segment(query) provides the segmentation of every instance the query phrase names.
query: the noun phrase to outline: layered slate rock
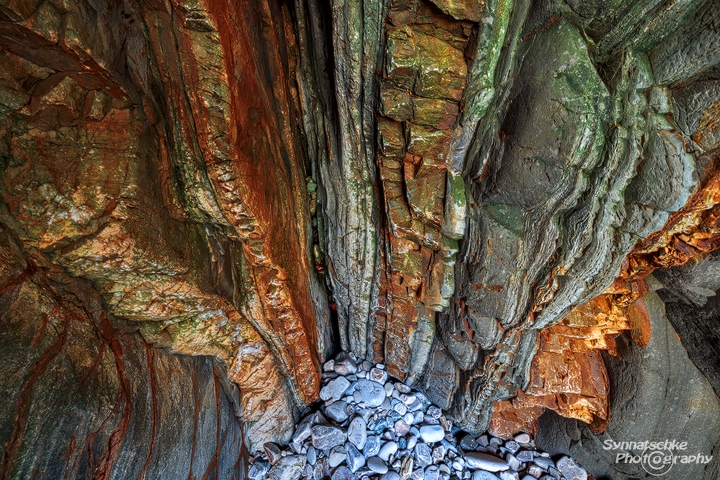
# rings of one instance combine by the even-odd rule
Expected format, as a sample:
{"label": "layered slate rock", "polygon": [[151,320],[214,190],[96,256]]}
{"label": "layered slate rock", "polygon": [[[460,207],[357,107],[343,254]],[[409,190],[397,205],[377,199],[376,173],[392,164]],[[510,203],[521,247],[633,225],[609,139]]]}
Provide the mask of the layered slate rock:
{"label": "layered slate rock", "polygon": [[459,113],[459,102],[466,84],[468,65],[463,53],[474,30],[472,23],[459,22],[440,13],[428,2],[397,2],[390,7],[387,26],[387,47],[381,83],[378,123],[378,163],[389,235],[386,239],[386,271],[380,282],[380,300],[386,308],[378,309],[372,330],[374,357],[377,361],[388,357],[391,374],[401,377],[408,375],[415,381],[427,362],[434,332],[434,314],[448,306],[454,283],[454,264],[464,224],[465,193],[462,178],[447,165],[449,144]]}
{"label": "layered slate rock", "polygon": [[[510,437],[521,430],[531,432],[545,407],[588,423],[599,433],[612,419],[612,379],[602,352],[622,355],[614,335],[627,331],[637,346],[651,342],[650,316],[641,299],[652,287],[648,273],[701,258],[720,246],[718,153],[719,71],[718,9],[713,1],[364,0],[141,2],[137,0],[42,2],[20,1],[0,7],[0,223],[17,250],[38,267],[33,282],[58,271],[81,282],[116,328],[138,329],[133,342],[165,348],[163,354],[195,369],[195,360],[170,355],[209,355],[224,364],[228,379],[239,387],[236,400],[244,421],[247,450],[258,452],[267,441],[288,442],[301,409],[321,397],[320,366],[338,348],[388,367],[371,373],[367,381],[385,382],[388,372],[418,389],[465,429]],[[693,359],[714,382],[712,359],[695,347],[711,340],[689,324],[683,309],[716,287],[688,279],[669,307]],[[2,454],[4,473],[17,467],[12,453],[31,424],[21,422]],[[360,463],[355,451],[336,444],[333,460],[352,457],[335,475],[346,479]],[[357,431],[353,436],[357,452],[379,455],[381,444]],[[353,398],[339,399],[323,422],[344,421]],[[304,461],[287,457],[273,476],[297,475]],[[81,456],[68,446],[67,462],[93,469],[99,456]],[[195,435],[212,435],[223,429],[204,421]],[[8,394],[22,405],[24,384],[14,383]],[[42,365],[27,348],[17,354],[29,365]],[[708,300],[701,326],[712,322],[715,306]],[[358,392],[358,400],[380,399],[380,390]],[[312,436],[312,424],[297,425],[303,442]],[[40,334],[44,320],[40,313],[27,320]],[[81,418],[104,418],[94,403]],[[207,461],[202,476],[225,476]],[[222,368],[201,373],[222,379]],[[17,272],[2,294],[14,291]]]}
{"label": "layered slate rock", "polygon": [[100,297],[89,282],[69,276],[40,254],[30,255],[23,251],[20,243],[5,227],[0,232],[0,344],[0,370],[4,400],[0,406],[0,444],[4,445],[0,474],[4,478],[180,478],[195,477],[216,478],[241,478],[244,468],[244,426],[237,387],[228,380],[227,372],[219,361],[210,356],[179,356],[144,341],[134,324],[106,314]]}
{"label": "layered slate rock", "polygon": [[[357,355],[386,363],[393,374],[420,384],[432,399],[471,429],[487,428],[495,401],[511,397],[530,382],[531,415],[496,428],[528,428],[546,406],[603,428],[609,418],[608,381],[599,350],[613,350],[612,335],[631,329],[642,344],[649,332],[643,329],[644,315],[630,307],[643,293],[643,287],[628,294],[614,280],[636,242],[664,229],[670,220],[714,174],[714,143],[699,144],[700,138],[713,138],[714,87],[712,10],[707,2],[671,3],[651,12],[617,2],[601,8],[597,2],[580,2],[571,9],[557,1],[537,6],[528,2],[440,2],[398,1],[365,5],[370,24],[346,23],[333,34],[336,46],[364,37],[369,53],[356,62],[358,72],[375,62],[379,86],[343,81],[334,84],[344,93],[364,84],[365,99],[355,118],[366,122],[369,111],[375,112],[377,123],[356,146],[365,159],[375,158],[382,188],[372,194],[380,205],[370,213],[387,233],[365,230],[375,243],[375,278],[364,272],[347,281],[330,275],[331,283],[342,291],[363,290],[361,315],[338,304],[340,336]],[[686,84],[666,72],[670,50],[693,58],[706,51],[708,62],[681,69]],[[332,207],[327,210],[327,239],[348,237]],[[346,181],[320,168],[323,189]],[[356,246],[349,257],[366,269],[368,255]],[[696,50],[687,36],[692,25],[704,31]],[[371,35],[379,33],[386,43],[378,58]],[[308,89],[323,84],[318,72],[306,80]],[[328,265],[347,263],[347,256],[328,255]],[[580,347],[570,363],[558,361],[575,347]],[[503,414],[510,421],[514,405],[502,404]],[[337,150],[318,153],[320,166]],[[563,325],[538,337],[539,331],[562,321]],[[378,12],[385,14],[382,29],[376,24]],[[376,141],[377,151],[368,153],[369,140]],[[568,318],[572,309],[581,305],[585,309]],[[544,352],[533,364],[536,348]],[[373,307],[366,318],[366,299]],[[305,122],[306,132],[318,130]]]}
{"label": "layered slate rock", "polygon": [[668,318],[665,306],[657,293],[650,293],[642,302],[649,315],[653,334],[645,349],[635,345],[624,335],[618,338],[619,357],[605,357],[613,393],[610,407],[613,417],[604,433],[598,434],[579,422],[549,413],[541,419],[537,441],[540,447],[554,454],[561,453],[572,455],[598,477],[607,476],[614,479],[652,478],[641,463],[616,462],[618,454],[642,455],[643,451],[626,447],[614,448],[612,443],[674,440],[678,443],[687,442],[684,450],[675,449],[675,455],[702,455],[709,458],[699,461],[674,465],[667,474],[674,478],[715,479],[720,471],[717,454],[720,437],[718,430],[720,402],[711,385],[690,359]]}
{"label": "layered slate rock", "polygon": [[266,440],[287,437],[293,428],[293,410],[317,398],[319,383],[318,361],[331,347],[329,312],[324,285],[311,264],[311,198],[306,186],[306,165],[288,110],[293,103],[284,51],[290,41],[279,31],[277,36],[255,36],[268,21],[281,26],[290,14],[273,3],[233,6],[220,2],[150,4],[130,1],[110,4],[78,1],[60,7],[49,3],[36,7],[20,2],[2,10],[2,72],[2,159],[2,222],[18,236],[25,248],[38,249],[73,275],[90,281],[102,297],[107,313],[137,322],[144,339],[188,355],[212,355],[227,363],[230,377],[240,386],[250,448],[257,448]]}

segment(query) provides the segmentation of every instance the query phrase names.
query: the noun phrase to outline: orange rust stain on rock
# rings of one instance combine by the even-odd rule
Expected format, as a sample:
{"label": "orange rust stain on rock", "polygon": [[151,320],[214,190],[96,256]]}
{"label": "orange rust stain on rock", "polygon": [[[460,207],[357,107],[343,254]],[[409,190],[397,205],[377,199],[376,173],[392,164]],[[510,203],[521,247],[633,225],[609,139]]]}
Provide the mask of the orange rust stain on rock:
{"label": "orange rust stain on rock", "polygon": [[602,350],[617,356],[614,336],[627,331],[634,342],[643,348],[648,344],[651,334],[650,318],[642,300],[648,292],[646,277],[658,268],[668,268],[681,265],[694,258],[700,257],[720,247],[720,172],[716,171],[698,190],[683,209],[671,216],[665,227],[637,244],[623,262],[620,274],[604,293],[575,308],[560,322],[540,332],[538,336],[538,350],[531,364],[529,385],[524,392],[518,391],[514,398],[495,402],[489,428],[494,434],[506,438],[520,431],[535,433],[538,419],[545,409],[550,409],[566,417],[579,419],[589,424],[594,431],[603,432],[610,420],[608,375],[601,357]]}

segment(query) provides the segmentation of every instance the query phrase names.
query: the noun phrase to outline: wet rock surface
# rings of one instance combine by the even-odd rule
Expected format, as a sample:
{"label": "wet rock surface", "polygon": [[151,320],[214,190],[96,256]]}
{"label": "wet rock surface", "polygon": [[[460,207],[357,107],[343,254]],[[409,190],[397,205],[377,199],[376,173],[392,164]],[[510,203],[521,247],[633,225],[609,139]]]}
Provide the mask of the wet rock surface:
{"label": "wet rock surface", "polygon": [[[625,351],[645,379],[670,370],[664,358],[681,359],[682,350],[653,346],[650,314],[645,301],[653,269],[689,266],[664,278],[669,317],[690,357],[718,390],[716,273],[712,264],[694,265],[720,246],[720,11],[715,0],[532,0],[194,1],[11,0],[0,5],[0,226],[12,241],[2,245],[0,296],[10,306],[0,312],[9,358],[1,378],[9,404],[2,425],[0,476],[99,476],[232,477],[247,450],[255,454],[268,442],[325,445],[292,459],[268,445],[268,463],[255,462],[253,475],[295,476],[332,459],[334,478],[349,478],[374,466],[390,479],[412,474],[422,463],[427,479],[467,470],[447,445],[436,445],[442,418],[475,433],[461,448],[474,452],[485,429],[508,440],[516,431],[533,431],[546,408],[589,424],[595,436],[616,421],[634,422],[633,410],[610,400],[635,380],[611,358]],[[58,286],[76,281],[97,301],[89,311],[110,321],[88,324],[55,315],[86,304]],[[657,428],[714,413],[714,401],[692,376],[692,388],[705,402],[687,401]],[[152,389],[151,365],[107,346],[120,329],[128,352],[146,351],[183,371],[171,374],[156,364],[163,388]],[[47,378],[70,370],[88,375],[72,376],[60,422],[45,420],[55,406]],[[319,399],[332,402],[321,416],[295,424],[301,410]],[[358,408],[381,411],[394,439],[385,438]],[[65,422],[95,428],[99,418],[107,419],[97,437],[68,434]],[[503,443],[506,464],[528,463],[526,449]],[[116,471],[133,443],[151,451]],[[213,399],[221,411],[238,404],[240,415],[205,416]],[[647,359],[616,336],[625,332],[638,347],[656,348]],[[164,439],[148,447],[140,418]],[[382,368],[358,364],[348,352],[322,365],[338,347]],[[164,471],[154,455],[185,458]],[[146,419],[177,415],[177,430]],[[582,465],[605,465],[599,448]],[[49,460],[41,465],[30,453],[47,447]],[[129,388],[121,381],[123,358],[128,367]],[[245,443],[238,442],[237,418],[242,418]],[[475,478],[509,475],[476,470]],[[7,320],[20,311],[29,312],[24,321]],[[61,341],[44,341],[59,330]],[[196,358],[214,358],[211,368]]]}
{"label": "wet rock surface", "polygon": [[[416,480],[427,479],[516,480],[523,479],[588,480],[588,473],[569,456],[558,457],[556,463],[548,454],[537,449],[528,433],[521,433],[506,441],[487,434],[475,435],[460,430],[422,393],[387,375],[384,364],[373,366],[367,362],[356,362],[354,355],[343,352],[338,357],[342,359],[342,367],[338,367],[337,358],[326,363],[323,370],[337,374],[338,368],[345,372],[345,389],[340,396],[343,400],[330,398],[319,406],[306,411],[289,445],[281,448],[272,443],[265,444],[265,453],[254,457],[250,470],[252,480],[284,478],[290,480],[310,479],[315,480],[330,479]],[[345,419],[327,423],[328,412],[340,403],[348,415]],[[358,389],[382,392],[382,400],[378,403],[373,396],[354,396]],[[337,385],[340,377],[332,378],[326,373],[325,384]],[[377,388],[369,388],[367,382],[373,383]],[[306,433],[308,428],[313,432],[310,438]],[[378,380],[364,380],[365,375]]]}
{"label": "wet rock surface", "polygon": [[[144,341],[133,323],[105,313],[102,300],[89,282],[71,276],[49,263],[41,254],[22,251],[21,244],[7,229],[0,227],[0,372],[5,400],[0,405],[0,443],[3,448],[0,476],[8,479],[47,478],[176,478],[201,477],[230,479],[240,477],[247,467],[239,453],[243,451],[245,434],[237,386],[230,382],[224,366],[210,356],[178,356]],[[267,472],[269,465],[259,462],[252,467],[254,472]],[[93,452],[93,462],[81,461],[88,452]]]}
{"label": "wet rock surface", "polygon": [[[645,348],[638,347],[624,335],[618,338],[618,357],[606,356],[605,361],[611,378],[613,419],[603,433],[594,432],[586,425],[576,420],[563,418],[551,412],[544,415],[540,420],[536,442],[539,447],[554,454],[571,455],[598,478],[621,480],[658,478],[647,472],[648,463],[617,461],[617,455],[628,454],[638,457],[645,452],[643,448],[613,447],[612,443],[674,440],[687,443],[684,450],[676,449],[671,454],[697,456],[694,462],[675,464],[664,476],[672,478],[713,480],[720,474],[720,462],[717,455],[720,438],[720,402],[712,386],[690,359],[672,325],[658,291],[647,295],[644,299],[654,334]],[[668,455],[668,450],[660,449],[656,455]],[[688,404],[702,405],[698,408],[688,409]],[[703,455],[703,459],[698,462],[697,455]],[[633,418],[634,422],[626,422],[626,418]]]}

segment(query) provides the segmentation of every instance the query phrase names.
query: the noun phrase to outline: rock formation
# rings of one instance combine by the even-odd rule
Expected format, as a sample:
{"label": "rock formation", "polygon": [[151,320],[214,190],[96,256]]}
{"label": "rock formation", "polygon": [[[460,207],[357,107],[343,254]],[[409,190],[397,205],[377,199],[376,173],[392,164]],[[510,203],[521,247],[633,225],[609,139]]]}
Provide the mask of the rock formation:
{"label": "rock formation", "polygon": [[[572,420],[544,416],[548,451],[563,450],[609,478],[634,478],[639,472],[620,470],[596,447],[583,459],[577,450],[603,438],[663,433],[682,416],[683,434],[700,436],[705,455],[716,451],[720,366],[717,361],[717,249],[720,245],[720,14],[715,0],[231,0],[47,0],[0,1],[0,373],[6,400],[0,408],[1,478],[240,478],[248,455],[269,441],[288,442],[302,409],[319,399],[321,365],[340,350],[388,367],[388,373],[424,393],[467,431],[508,437],[520,431],[534,433],[546,408]],[[684,381],[693,383],[682,406],[659,386],[665,377],[670,392]],[[684,478],[716,478],[718,461],[703,471],[688,472]],[[633,401],[636,380],[651,407]],[[667,411],[656,425],[634,419]]]}

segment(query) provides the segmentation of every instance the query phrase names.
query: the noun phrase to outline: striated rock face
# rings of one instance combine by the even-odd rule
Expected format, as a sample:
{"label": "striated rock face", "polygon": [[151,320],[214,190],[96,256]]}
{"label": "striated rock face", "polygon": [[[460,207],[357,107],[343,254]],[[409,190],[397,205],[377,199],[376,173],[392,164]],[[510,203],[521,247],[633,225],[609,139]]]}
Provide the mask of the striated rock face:
{"label": "striated rock face", "polygon": [[[644,349],[632,343],[624,336],[618,339],[618,357],[605,357],[613,394],[610,406],[613,416],[626,421],[612,421],[603,433],[593,432],[587,425],[549,413],[541,418],[536,441],[540,447],[555,452],[570,452],[597,477],[619,480],[656,477],[648,474],[648,464],[617,461],[617,454],[628,453],[640,456],[643,452],[631,447],[614,448],[613,443],[675,440],[679,443],[688,442],[684,449],[672,452],[678,455],[702,455],[708,459],[700,462],[673,465],[667,474],[674,478],[692,478],[713,479],[720,475],[720,462],[717,457],[720,436],[717,432],[720,418],[720,402],[711,385],[689,358],[669,320],[665,307],[657,293],[651,293],[642,300],[643,307],[647,310],[654,334]],[[697,408],[687,409],[687,403],[695,404]]]}
{"label": "striated rock face", "polygon": [[[320,398],[320,365],[340,349],[385,366],[391,375],[424,392],[464,429],[507,437],[519,431],[533,432],[545,408],[591,425],[594,436],[606,429],[619,437],[635,410],[625,406],[628,378],[658,367],[664,351],[690,369],[703,402],[668,411],[668,422],[682,415],[705,420],[692,425],[702,431],[714,425],[719,381],[714,326],[718,283],[713,251],[720,247],[720,31],[720,11],[713,0],[618,1],[442,0],[172,1],[20,0],[0,3],[0,273],[2,354],[8,357],[1,371],[8,403],[0,421],[1,477],[230,477],[241,474],[245,452],[258,452],[266,441],[287,442],[302,409]],[[662,301],[683,344],[656,342],[656,331],[669,328],[660,313]],[[140,442],[148,452],[126,459]],[[709,449],[719,440],[710,435],[701,447]],[[47,448],[47,459],[26,453]],[[60,382],[62,395],[47,393]]]}
{"label": "striated rock face", "polygon": [[[331,348],[326,333],[328,312],[325,289],[311,266],[310,198],[305,192],[306,163],[295,134],[283,30],[257,36],[267,21],[282,26],[284,13],[272,5],[237,8],[228,13],[226,4],[209,5],[85,2],[34,5],[19,3],[4,7],[2,15],[3,131],[2,220],[28,251],[36,252],[71,275],[89,280],[102,299],[106,313],[136,322],[145,340],[178,353],[213,356],[226,363],[229,378],[238,384],[251,449],[256,442],[287,437],[292,431],[294,409],[316,399],[319,386],[318,354]],[[236,22],[243,24],[243,38],[236,36]]]}
{"label": "striated rock face", "polygon": [[244,450],[244,428],[237,386],[229,382],[223,366],[211,356],[179,356],[146,343],[138,332],[138,325],[107,315],[98,294],[87,281],[71,277],[42,256],[27,254],[13,235],[4,227],[0,233],[1,331],[0,371],[4,400],[0,409],[0,429],[4,446],[0,475],[5,478],[239,478],[245,466],[238,453]]}

